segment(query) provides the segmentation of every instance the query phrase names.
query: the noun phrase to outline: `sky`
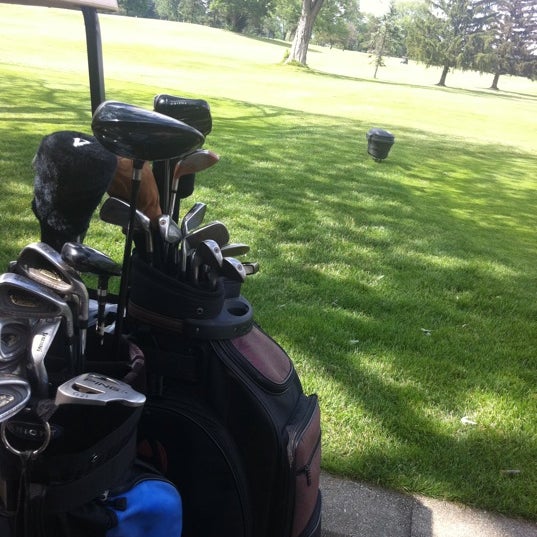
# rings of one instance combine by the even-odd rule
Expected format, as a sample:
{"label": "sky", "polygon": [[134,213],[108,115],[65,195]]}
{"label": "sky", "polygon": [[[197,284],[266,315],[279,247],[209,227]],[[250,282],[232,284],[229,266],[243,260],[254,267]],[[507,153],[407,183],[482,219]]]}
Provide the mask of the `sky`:
{"label": "sky", "polygon": [[367,13],[370,13],[376,16],[380,16],[385,14],[388,9],[390,4],[390,0],[360,0],[360,11]]}

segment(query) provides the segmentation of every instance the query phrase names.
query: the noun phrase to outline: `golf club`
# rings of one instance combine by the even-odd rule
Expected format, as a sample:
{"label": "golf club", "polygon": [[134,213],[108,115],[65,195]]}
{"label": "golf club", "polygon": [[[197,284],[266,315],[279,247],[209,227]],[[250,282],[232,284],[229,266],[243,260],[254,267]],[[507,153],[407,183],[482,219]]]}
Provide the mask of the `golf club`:
{"label": "golf club", "polygon": [[146,397],[124,382],[96,373],[85,373],[69,380],[58,387],[55,399],[55,405],[58,406],[69,404],[78,404],[103,406],[114,402],[133,407],[141,406],[145,403]]}
{"label": "golf club", "polygon": [[0,276],[0,312],[19,318],[25,318],[37,320],[43,319],[47,320],[58,316],[64,321],[70,358],[69,368],[76,371],[81,367],[78,354],[74,347],[74,327],[73,316],[70,308],[66,302],[48,288],[21,275],[12,273],[5,273]]}
{"label": "golf club", "polygon": [[122,264],[123,270],[121,279],[115,329],[116,345],[119,350],[126,307],[129,283],[130,261],[136,213],[136,201],[142,177],[142,169],[145,161],[156,161],[182,157],[200,147],[204,141],[204,136],[197,130],[179,121],[164,115],[124,103],[113,101],[105,101],[98,106],[92,118],[92,129],[97,140],[114,154],[133,160],[133,170],[129,217]]}
{"label": "golf club", "polygon": [[173,215],[176,211],[179,215],[179,205],[176,209],[175,205],[178,199],[183,199],[192,194],[193,186],[178,196],[178,190],[182,176],[193,174],[201,171],[217,163],[219,159],[218,155],[208,150],[203,150],[199,149],[180,160],[175,167],[173,175],[171,191],[169,201],[165,211],[168,214]]}
{"label": "golf club", "polygon": [[236,257],[242,255],[244,255],[250,251],[250,247],[248,245],[241,243],[232,243],[221,246],[221,252],[224,257]]}
{"label": "golf club", "polygon": [[5,372],[14,373],[18,368],[20,360],[26,356],[30,332],[29,323],[27,319],[19,319],[8,316],[0,318],[0,371]]}
{"label": "golf club", "polygon": [[[128,232],[130,221],[131,204],[121,199],[113,197],[109,197],[104,202],[100,210],[100,219],[104,222],[119,226]],[[142,231],[145,236],[145,253],[146,259],[151,265],[153,253],[153,242],[151,224],[150,219],[143,213],[137,209],[134,210],[133,232]]]}
{"label": "golf club", "polygon": [[67,242],[62,248],[61,255],[63,260],[78,271],[96,274],[98,277],[97,296],[98,300],[97,333],[102,344],[104,340],[105,324],[105,314],[107,298],[109,278],[113,276],[120,276],[122,271],[121,266],[113,261],[109,256],[91,247],[78,243]]}
{"label": "golf club", "polygon": [[[206,212],[207,206],[201,202],[196,202],[185,215],[181,223],[181,233],[183,237],[185,237],[202,223]],[[184,238],[181,244],[181,274],[184,279],[186,273],[187,259],[187,242]]]}
{"label": "golf club", "polygon": [[207,239],[214,239],[221,247],[229,242],[230,236],[227,227],[221,221],[214,221],[197,228],[192,231],[186,236],[187,248],[192,249],[197,247],[202,242]]}
{"label": "golf club", "polygon": [[199,270],[202,265],[206,265],[210,268],[217,269],[222,266],[223,258],[219,245],[213,240],[209,239],[202,242],[193,252],[190,265],[190,278],[193,284],[198,285],[199,283]]}
{"label": "golf club", "polygon": [[85,354],[86,342],[86,334],[89,311],[89,300],[88,291],[86,286],[75,269],[67,264],[62,258],[59,252],[44,242],[33,242],[22,249],[13,268],[14,272],[22,275],[44,286],[53,290],[74,304],[77,315],[77,324],[79,339],[79,352],[82,361]]}
{"label": "golf club", "polygon": [[50,319],[40,319],[36,321],[32,331],[32,342],[27,364],[30,373],[32,387],[38,397],[47,398],[49,389],[48,374],[44,363],[46,356],[55,337],[61,322],[61,318],[57,317]]}
{"label": "golf club", "polygon": [[244,267],[240,261],[232,257],[224,257],[221,268],[221,275],[233,281],[238,282],[244,282],[247,275]]}
{"label": "golf club", "polygon": [[31,389],[28,381],[17,375],[9,374],[0,374],[0,422],[4,422],[22,410],[30,398],[31,394]]}

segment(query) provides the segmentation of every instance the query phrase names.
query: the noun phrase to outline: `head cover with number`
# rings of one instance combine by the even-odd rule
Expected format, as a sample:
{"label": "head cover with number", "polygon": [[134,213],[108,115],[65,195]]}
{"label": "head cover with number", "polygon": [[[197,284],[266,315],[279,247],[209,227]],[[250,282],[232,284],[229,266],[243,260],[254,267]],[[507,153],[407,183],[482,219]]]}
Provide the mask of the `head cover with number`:
{"label": "head cover with number", "polygon": [[65,242],[82,240],[89,226],[90,219],[112,179],[117,168],[117,157],[100,145],[93,136],[74,131],[59,131],[43,137],[33,161],[35,175],[32,208],[41,226],[41,241],[47,243],[59,251]]}

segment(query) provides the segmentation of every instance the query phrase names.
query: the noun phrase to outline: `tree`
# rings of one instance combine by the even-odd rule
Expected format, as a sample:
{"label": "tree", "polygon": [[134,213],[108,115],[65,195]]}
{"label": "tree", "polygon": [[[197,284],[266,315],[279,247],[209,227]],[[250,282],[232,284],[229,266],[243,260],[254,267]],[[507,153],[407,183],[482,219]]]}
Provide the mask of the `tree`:
{"label": "tree", "polygon": [[483,72],[493,73],[493,80],[490,88],[498,91],[498,83],[501,75],[514,75],[525,76],[532,79],[537,78],[537,58],[535,54],[537,50],[537,3],[533,0],[500,0],[491,7],[492,18],[485,41],[485,50],[476,56],[476,68]]}
{"label": "tree", "polygon": [[312,41],[319,45],[337,46],[343,49],[348,49],[353,48],[357,40],[356,30],[361,19],[357,0],[325,0],[323,7],[315,21],[313,30]]}
{"label": "tree", "polygon": [[424,62],[429,66],[434,65],[442,67],[442,74],[437,85],[445,86],[447,75],[452,68],[468,69],[473,66],[478,44],[489,15],[486,9],[492,0],[428,0],[427,8],[422,17],[418,18],[408,38],[409,54],[416,59]]}
{"label": "tree", "polygon": [[214,0],[211,4],[211,12],[214,18],[219,20],[224,27],[234,32],[241,33],[248,29],[253,33],[260,33],[264,17],[268,14],[269,0]]}
{"label": "tree", "polygon": [[306,66],[307,53],[309,44],[311,39],[314,22],[323,4],[324,0],[302,0],[302,6],[301,13],[290,51],[285,63],[296,62]]}
{"label": "tree", "polygon": [[152,0],[118,0],[119,13],[127,16],[140,17],[149,17],[154,16],[153,9],[153,4]]}

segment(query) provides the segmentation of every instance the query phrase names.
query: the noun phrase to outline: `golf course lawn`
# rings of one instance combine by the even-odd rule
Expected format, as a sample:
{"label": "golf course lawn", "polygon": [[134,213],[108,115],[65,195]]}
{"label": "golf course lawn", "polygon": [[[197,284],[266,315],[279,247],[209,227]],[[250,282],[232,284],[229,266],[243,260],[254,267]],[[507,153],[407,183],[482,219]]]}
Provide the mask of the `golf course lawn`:
{"label": "golf course lawn", "polygon": [[[213,129],[203,146],[221,155],[219,164],[197,175],[194,196],[182,202],[181,214],[196,200],[208,203],[207,220],[221,220],[229,227],[232,241],[250,244],[249,260],[258,261],[262,269],[244,284],[243,293],[254,306],[256,320],[290,353],[307,393],[317,392],[321,402],[324,470],[393,488],[537,520],[537,298],[537,84],[525,79],[501,77],[499,91],[488,90],[493,76],[459,72],[449,73],[446,88],[436,87],[441,71],[390,57],[373,80],[374,65],[366,54],[310,46],[307,69],[281,64],[289,43],[252,38],[206,27],[104,14],[100,16],[107,98],[149,108],[158,93],[205,99],[212,105]],[[78,12],[0,4],[0,168],[0,261],[5,266],[28,243],[39,239],[39,227],[31,209],[33,178],[31,161],[42,136],[58,130],[92,131],[83,18]],[[95,214],[85,242],[121,261],[123,249],[122,230],[100,221]],[[366,133],[375,126],[392,132],[396,140],[387,159],[378,164],[367,153]]]}

